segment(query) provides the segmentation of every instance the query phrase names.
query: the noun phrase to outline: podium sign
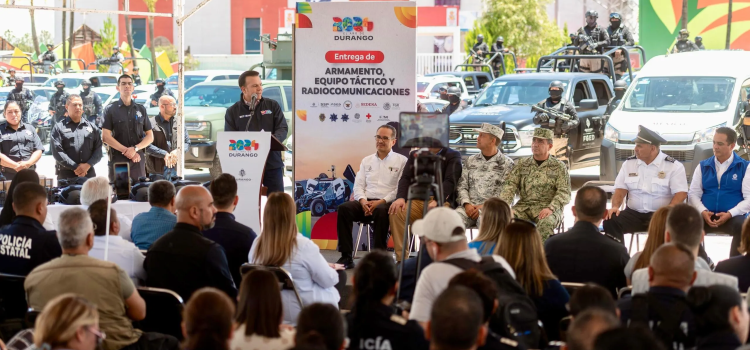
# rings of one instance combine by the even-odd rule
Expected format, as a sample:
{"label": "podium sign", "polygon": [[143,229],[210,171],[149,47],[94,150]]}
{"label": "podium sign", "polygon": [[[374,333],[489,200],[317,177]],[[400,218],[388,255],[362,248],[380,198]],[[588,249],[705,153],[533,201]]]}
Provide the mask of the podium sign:
{"label": "podium sign", "polygon": [[260,191],[264,169],[271,145],[271,132],[218,132],[217,149],[223,172],[233,175],[237,181],[239,201],[235,211],[236,221],[248,226],[260,235],[261,230],[260,219]]}

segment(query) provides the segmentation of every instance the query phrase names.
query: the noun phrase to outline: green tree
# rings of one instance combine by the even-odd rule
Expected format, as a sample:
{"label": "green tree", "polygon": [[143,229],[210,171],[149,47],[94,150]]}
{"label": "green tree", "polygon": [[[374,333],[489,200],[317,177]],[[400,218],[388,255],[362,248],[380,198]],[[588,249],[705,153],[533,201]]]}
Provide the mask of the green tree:
{"label": "green tree", "polygon": [[505,45],[520,58],[531,58],[548,54],[561,47],[567,39],[558,27],[550,21],[546,13],[546,6],[551,0],[485,0],[485,6],[486,10],[482,16],[475,21],[474,26],[467,34],[465,44],[467,53],[476,42],[477,34],[483,34],[488,45],[492,44],[497,36],[503,36]]}
{"label": "green tree", "polygon": [[25,34],[21,37],[17,37],[13,34],[11,30],[6,30],[3,34],[3,38],[9,42],[23,52],[30,53],[34,51],[33,47],[32,39],[29,33]]}
{"label": "green tree", "polygon": [[[94,53],[97,58],[104,57],[108,56],[112,51],[113,47],[117,45],[117,38],[116,33],[117,33],[115,25],[111,18],[108,16],[106,20],[104,21],[103,26],[99,33],[101,38],[101,42],[94,43],[93,48]],[[99,66],[100,72],[107,72],[107,67],[105,66]],[[44,36],[44,30],[41,35]]]}

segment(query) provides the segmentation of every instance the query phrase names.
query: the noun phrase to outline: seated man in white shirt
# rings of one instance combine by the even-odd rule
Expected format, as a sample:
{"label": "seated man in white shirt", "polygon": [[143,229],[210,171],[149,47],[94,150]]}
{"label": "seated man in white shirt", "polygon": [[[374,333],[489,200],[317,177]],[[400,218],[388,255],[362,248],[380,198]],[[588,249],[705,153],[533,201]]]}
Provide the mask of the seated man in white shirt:
{"label": "seated man in white shirt", "polygon": [[[454,259],[466,259],[479,263],[482,259],[476,249],[469,249],[466,237],[464,224],[462,218],[456,211],[446,207],[439,207],[430,210],[424,219],[416,221],[412,227],[413,232],[423,240],[425,248],[434,262],[425,267],[419,276],[416,286],[409,318],[417,321],[424,327],[430,318],[433,303],[442,292],[448,287],[449,281],[464,270],[452,264],[443,261]],[[498,263],[515,279],[516,275],[505,259],[496,254],[491,257]]]}
{"label": "seated man in white shirt", "polygon": [[[672,242],[685,245],[691,250],[696,258],[698,257],[699,248],[704,236],[702,224],[703,220],[697,210],[688,204],[676,204],[670,211],[667,217],[665,237],[665,243]],[[696,269],[697,275],[692,286],[726,285],[738,290],[738,281],[736,277],[720,273],[715,273],[710,270]],[[632,294],[648,293],[649,288],[648,268],[643,268],[638,270],[634,271],[632,279]]]}
{"label": "seated man in white shirt", "polygon": [[389,220],[388,209],[391,203],[396,198],[397,186],[407,158],[391,150],[395,144],[397,132],[393,126],[383,125],[377,129],[375,138],[377,152],[364,158],[356,175],[353,192],[354,201],[348,201],[338,206],[337,222],[338,246],[341,257],[336,263],[343,264],[347,270],[354,267],[353,256],[358,248],[353,246],[352,239],[353,222],[373,221],[374,239],[372,248],[385,250],[387,246],[387,241],[389,229]]}
{"label": "seated man in white shirt", "polygon": [[750,210],[750,184],[748,168],[749,162],[733,152],[736,145],[737,134],[733,129],[726,127],[720,127],[715,132],[713,140],[713,148],[714,156],[702,161],[695,169],[688,195],[689,203],[701,213],[704,222],[703,226],[706,233],[720,232],[733,235],[729,256],[732,257],[740,254],[738,250],[740,243],[742,227],[746,215]]}
{"label": "seated man in white shirt", "polygon": [[101,260],[105,260],[105,248],[108,244],[107,261],[113,262],[126,272],[136,286],[146,279],[146,274],[143,265],[145,257],[133,243],[125,240],[119,236],[120,226],[116,211],[110,208],[110,227],[108,240],[106,234],[106,226],[107,204],[106,200],[98,200],[88,207],[88,211],[94,226],[94,245],[87,255]]}

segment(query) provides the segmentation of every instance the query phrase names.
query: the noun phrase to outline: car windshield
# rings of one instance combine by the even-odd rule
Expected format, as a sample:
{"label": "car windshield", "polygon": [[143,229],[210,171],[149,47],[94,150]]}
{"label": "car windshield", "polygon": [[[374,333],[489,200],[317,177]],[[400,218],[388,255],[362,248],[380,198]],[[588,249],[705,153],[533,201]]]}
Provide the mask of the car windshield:
{"label": "car windshield", "polygon": [[417,89],[418,92],[424,92],[429,85],[431,83],[427,82],[418,82]]}
{"label": "car windshield", "polygon": [[49,78],[49,76],[33,76],[33,82],[31,81],[31,77],[29,76],[23,76],[23,78],[24,82],[28,83],[41,84],[46,82]]}
{"label": "car windshield", "polygon": [[[549,97],[548,89],[552,80],[516,80],[512,81],[496,81],[486,88],[484,92],[479,96],[474,106],[486,106],[502,104],[505,105],[530,105],[535,104]],[[562,82],[564,89],[568,87],[568,82],[564,81]]]}
{"label": "car windshield", "polygon": [[99,92],[97,92],[97,94],[100,98],[103,101],[101,102],[106,102],[109,98],[112,95],[110,94]]}
{"label": "car windshield", "polygon": [[203,86],[195,86],[185,93],[185,106],[223,107],[227,108],[234,104],[238,100],[242,90],[237,86],[227,86],[205,85]]}
{"label": "car windshield", "polygon": [[625,101],[623,110],[636,112],[645,111],[680,112],[713,112],[726,110],[731,100],[735,79],[727,77],[645,77],[636,80],[635,85],[628,95],[624,97]]}
{"label": "car windshield", "polygon": [[59,80],[62,80],[65,84],[66,88],[71,88],[78,87],[83,80],[83,78],[56,78],[55,77],[48,79],[44,84],[44,86],[49,87],[54,87],[54,83]]}
{"label": "car windshield", "polygon": [[[199,83],[206,81],[207,76],[203,75],[185,75],[184,78],[185,90]],[[177,85],[177,81],[178,79],[177,75],[173,75],[168,78],[165,82],[168,86],[173,87],[176,89]]]}

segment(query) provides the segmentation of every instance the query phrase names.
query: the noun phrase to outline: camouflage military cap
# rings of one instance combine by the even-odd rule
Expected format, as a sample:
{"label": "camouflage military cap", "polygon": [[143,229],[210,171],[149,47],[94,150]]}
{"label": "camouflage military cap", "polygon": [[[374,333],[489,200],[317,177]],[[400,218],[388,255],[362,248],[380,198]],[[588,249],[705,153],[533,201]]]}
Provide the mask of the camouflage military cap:
{"label": "camouflage military cap", "polygon": [[554,135],[552,130],[551,129],[541,128],[535,128],[534,131],[533,137],[536,138],[541,138],[545,139],[552,140]]}
{"label": "camouflage military cap", "polygon": [[482,123],[481,128],[474,129],[474,131],[478,132],[491,134],[501,140],[502,140],[504,133],[504,131],[498,126],[493,125],[488,123]]}

